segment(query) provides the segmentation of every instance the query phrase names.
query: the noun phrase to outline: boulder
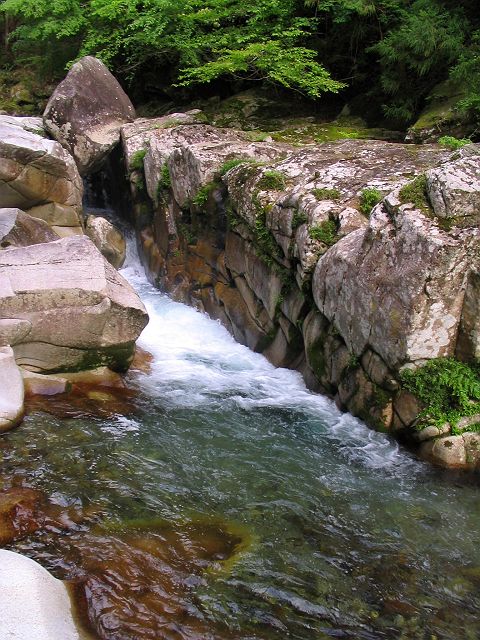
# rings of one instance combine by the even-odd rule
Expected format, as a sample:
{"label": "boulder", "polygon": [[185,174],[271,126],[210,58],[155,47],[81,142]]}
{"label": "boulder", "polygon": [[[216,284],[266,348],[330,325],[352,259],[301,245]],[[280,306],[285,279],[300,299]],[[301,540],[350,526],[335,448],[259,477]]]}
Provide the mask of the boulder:
{"label": "boulder", "polygon": [[11,347],[4,346],[0,348],[0,433],[11,429],[18,425],[23,416],[24,408],[24,389],[22,375],[15,361],[14,353]]}
{"label": "boulder", "polygon": [[480,244],[480,231],[478,227],[443,229],[436,222],[435,211],[421,210],[412,204],[401,204],[397,189],[380,205],[374,209],[367,228],[358,230],[341,239],[318,260],[313,279],[313,295],[318,308],[335,326],[345,340],[350,351],[359,357],[367,346],[377,353],[388,368],[395,372],[406,363],[422,364],[427,359],[454,355],[469,274],[477,262]]}
{"label": "boulder", "polygon": [[[289,151],[287,157],[270,166],[239,166],[228,173],[224,179],[228,187],[229,195],[236,214],[250,226],[254,227],[260,210],[264,212],[266,226],[272,233],[285,259],[295,258],[299,263],[300,284],[309,279],[319,258],[337,239],[368,226],[368,211],[364,214],[360,211],[364,189],[374,189],[384,197],[397,186],[407,182],[407,176],[423,171],[448,159],[451,153],[431,144],[414,150],[407,145],[371,140],[342,140]],[[322,232],[326,225],[332,225],[335,232],[332,238],[325,241]]]}
{"label": "boulder", "polygon": [[458,226],[467,226],[478,225],[480,221],[480,145],[473,145],[478,152],[426,172],[428,195],[436,216]]}
{"label": "boulder", "polygon": [[[75,236],[48,243],[19,248],[9,248],[0,253],[0,318],[16,321],[7,327],[10,334],[16,327],[17,333],[13,347],[17,363],[32,371],[49,373],[90,369],[105,365],[118,370],[126,370],[134,353],[134,343],[148,321],[145,309],[134,290],[103,257],[91,241],[84,236]],[[3,337],[0,323],[0,339]]]}
{"label": "boulder", "polygon": [[7,124],[16,126],[20,127],[26,131],[45,137],[46,136],[45,131],[43,127],[43,121],[41,117],[24,116],[0,115],[0,124]]}
{"label": "boulder", "polygon": [[99,168],[107,156],[120,139],[120,129],[123,124],[133,121],[135,117],[134,107],[118,82],[101,61],[90,56],[81,59],[73,65],[66,77],[56,88],[47,105],[43,117],[45,129],[72,154],[82,175],[94,172]]}
{"label": "boulder", "polygon": [[114,268],[120,269],[125,261],[126,253],[126,242],[122,233],[107,220],[105,218],[89,215],[86,222],[85,232],[102,254]]}
{"label": "boulder", "polygon": [[18,640],[51,640],[55,639],[70,640],[79,640],[83,636],[76,627],[67,588],[61,581],[56,579],[40,565],[29,558],[7,550],[0,550],[0,594],[0,625],[3,637]]}
{"label": "boulder", "polygon": [[4,208],[0,210],[0,248],[28,246],[33,244],[37,244],[51,242],[59,239],[58,234],[44,221],[26,214],[18,209],[14,208],[6,209]]}
{"label": "boulder", "polygon": [[0,203],[5,208],[20,208],[34,217],[43,219],[52,226],[65,227],[73,227],[81,231],[82,222],[80,216],[82,208],[83,185],[73,158],[56,142],[42,137],[15,124],[0,122]]}

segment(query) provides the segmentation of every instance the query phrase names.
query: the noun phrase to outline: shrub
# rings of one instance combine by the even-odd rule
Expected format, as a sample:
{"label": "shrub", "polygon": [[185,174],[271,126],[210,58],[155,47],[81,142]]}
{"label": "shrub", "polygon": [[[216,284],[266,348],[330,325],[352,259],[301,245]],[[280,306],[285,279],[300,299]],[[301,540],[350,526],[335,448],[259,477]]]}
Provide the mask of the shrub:
{"label": "shrub", "polygon": [[286,188],[286,178],[284,174],[279,171],[275,170],[266,170],[261,178],[258,183],[258,187],[263,190],[273,190],[280,191]]}
{"label": "shrub", "polygon": [[457,150],[461,148],[466,145],[471,143],[471,139],[459,139],[452,136],[442,136],[438,141],[439,144],[453,151]]}
{"label": "shrub", "polygon": [[374,188],[366,188],[362,190],[360,197],[360,209],[361,213],[367,217],[369,217],[373,208],[380,202],[382,198],[382,193],[378,189]]}
{"label": "shrub", "polygon": [[312,192],[316,199],[320,201],[327,200],[338,200],[341,195],[339,190],[334,188],[333,189],[325,188],[316,188]]}
{"label": "shrub", "polygon": [[427,213],[430,213],[430,206],[427,194],[427,182],[425,174],[416,178],[411,182],[402,187],[399,193],[399,199],[402,204],[411,203],[415,205],[415,207]]}
{"label": "shrub", "polygon": [[129,167],[130,171],[143,171],[143,164],[147,151],[148,150],[142,149],[134,153],[130,161]]}
{"label": "shrub", "polygon": [[418,397],[425,407],[421,413],[419,423],[420,429],[429,423],[439,426],[447,422],[451,424],[453,429],[462,416],[470,416],[480,412],[480,370],[478,364],[469,364],[461,362],[453,358],[440,358],[430,360],[422,367],[414,371],[406,370],[401,375],[403,387]]}
{"label": "shrub", "polygon": [[336,235],[336,223],[330,220],[326,220],[317,225],[313,226],[309,228],[309,235],[311,239],[315,240],[320,241],[326,245],[331,246],[335,244],[338,239]]}

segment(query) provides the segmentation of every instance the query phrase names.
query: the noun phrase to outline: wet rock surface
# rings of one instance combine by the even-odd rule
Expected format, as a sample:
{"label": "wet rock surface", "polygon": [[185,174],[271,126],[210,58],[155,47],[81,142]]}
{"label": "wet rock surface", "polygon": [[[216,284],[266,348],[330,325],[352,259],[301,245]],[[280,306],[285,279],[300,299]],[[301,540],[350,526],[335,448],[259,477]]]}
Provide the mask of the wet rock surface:
{"label": "wet rock surface", "polygon": [[[476,216],[480,169],[474,144],[456,155],[436,145],[415,146],[372,140],[348,140],[306,145],[302,149],[271,139],[253,144],[246,133],[182,120],[178,116],[171,126],[139,123],[136,140],[143,151],[140,164],[130,171],[135,220],[146,270],[152,280],[181,300],[191,303],[221,321],[239,341],[260,352],[277,365],[300,369],[310,387],[333,395],[338,404],[376,427],[398,433],[409,431],[420,410],[407,412],[400,389],[400,370],[406,365],[418,366],[430,359],[463,353],[469,359],[477,350],[476,270],[479,239]],[[133,146],[135,124],[125,126],[124,147]],[[309,324],[310,311],[321,319]]]}

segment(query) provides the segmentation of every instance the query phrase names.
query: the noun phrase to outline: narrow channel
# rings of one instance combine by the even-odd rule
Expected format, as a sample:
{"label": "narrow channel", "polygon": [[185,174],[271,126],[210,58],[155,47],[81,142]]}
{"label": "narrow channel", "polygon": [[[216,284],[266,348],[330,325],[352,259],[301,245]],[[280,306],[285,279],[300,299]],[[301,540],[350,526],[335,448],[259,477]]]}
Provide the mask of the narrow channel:
{"label": "narrow channel", "polygon": [[[437,470],[413,458],[385,435],[373,432],[352,416],[340,413],[330,399],[308,392],[298,372],[274,368],[263,357],[236,343],[220,324],[159,292],[147,282],[137,258],[131,255],[123,274],[141,295],[151,319],[138,344],[153,355],[150,373],[129,373],[129,386],[134,389],[133,410],[124,414],[60,417],[37,411],[30,414],[22,426],[2,440],[3,473],[22,476],[29,485],[44,491],[61,507],[86,509],[96,513],[96,526],[81,526],[67,535],[57,531],[27,538],[10,547],[37,559],[59,577],[73,579],[94,568],[94,560],[114,565],[129,561],[126,592],[111,568],[97,613],[99,635],[116,640],[152,638],[233,638],[246,640],[347,638],[358,639],[472,639],[480,637],[480,506],[477,479]],[[107,601],[114,591],[129,621],[124,627]],[[211,552],[207,559],[205,532],[209,527]],[[154,585],[146,597],[141,578]],[[152,569],[167,577],[160,586]],[[157,552],[161,544],[170,546],[170,553]],[[91,559],[86,550],[89,545],[96,548]],[[124,537],[129,527],[138,537]],[[108,535],[116,537],[118,544],[108,543]],[[129,540],[136,552],[129,557]],[[199,530],[204,544],[199,553]]]}

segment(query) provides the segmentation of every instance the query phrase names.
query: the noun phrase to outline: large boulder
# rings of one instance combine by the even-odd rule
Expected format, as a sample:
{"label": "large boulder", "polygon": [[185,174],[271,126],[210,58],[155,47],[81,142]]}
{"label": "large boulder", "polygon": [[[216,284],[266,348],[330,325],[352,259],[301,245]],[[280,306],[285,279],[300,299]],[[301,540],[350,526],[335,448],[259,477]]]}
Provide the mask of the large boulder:
{"label": "large boulder", "polygon": [[24,401],[24,388],[22,375],[15,361],[13,350],[8,346],[0,346],[0,433],[11,429],[19,424],[23,416],[24,409],[23,405]]}
{"label": "large boulder", "polygon": [[55,578],[39,564],[27,557],[7,550],[0,550],[0,613],[2,637],[17,640],[51,640],[55,639],[70,640],[79,640],[84,635],[77,628],[74,619],[69,595],[65,584]]}
{"label": "large boulder", "polygon": [[26,246],[54,241],[59,239],[58,234],[44,221],[29,215],[16,208],[0,208],[0,248]]}
{"label": "large boulder", "polygon": [[14,350],[17,363],[30,370],[40,372],[74,371],[106,365],[118,370],[126,370],[133,356],[135,341],[147,323],[148,317],[144,307],[134,290],[103,257],[91,241],[86,236],[75,236],[48,243],[19,248],[9,248],[0,253],[0,319],[0,341],[3,332]]}
{"label": "large boulder", "polygon": [[123,124],[133,121],[135,117],[135,109],[118,82],[101,61],[88,55],[73,65],[66,77],[56,88],[47,105],[43,117],[46,130],[72,154],[82,175],[93,172],[99,168],[106,157],[120,139],[120,129]]}
{"label": "large boulder", "polygon": [[114,268],[120,269],[125,260],[126,254],[126,242],[122,233],[107,220],[103,217],[91,215],[87,217],[85,232],[102,254]]}
{"label": "large boulder", "polygon": [[60,233],[82,232],[82,224],[80,216],[82,208],[83,185],[73,158],[55,141],[46,139],[14,123],[0,122],[0,203],[5,208],[19,208],[33,216],[44,220]]}
{"label": "large boulder", "polygon": [[[459,180],[446,180],[441,206],[433,199],[432,208],[428,202],[405,203],[405,191],[397,189],[375,208],[367,228],[358,230],[345,237],[320,258],[314,272],[313,293],[317,307],[334,325],[345,340],[350,352],[359,357],[368,345],[394,372],[407,363],[419,365],[432,358],[451,356],[455,354],[467,286],[479,267],[480,231],[477,225],[465,227],[465,218],[460,210],[458,218],[452,217],[447,228],[442,221],[445,214],[444,204],[463,174],[464,165],[458,165]],[[466,322],[472,342],[476,344],[480,328],[477,314],[470,309]],[[455,171],[455,164],[430,172],[431,184],[438,185],[440,181],[432,181],[433,176],[444,176]],[[466,340],[464,357],[472,357],[475,353],[468,353]],[[466,193],[465,205],[470,202],[470,192]]]}

